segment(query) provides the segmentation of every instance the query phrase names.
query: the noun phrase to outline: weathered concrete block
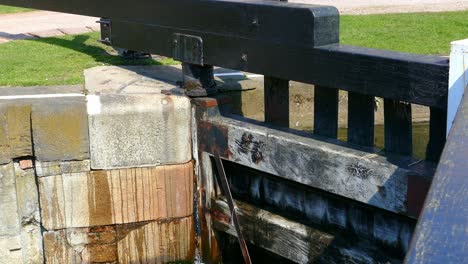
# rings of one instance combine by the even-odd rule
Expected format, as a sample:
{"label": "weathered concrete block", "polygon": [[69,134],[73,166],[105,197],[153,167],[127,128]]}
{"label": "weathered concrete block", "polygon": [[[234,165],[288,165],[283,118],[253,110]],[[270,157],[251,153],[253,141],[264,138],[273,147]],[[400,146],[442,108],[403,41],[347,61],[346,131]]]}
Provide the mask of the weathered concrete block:
{"label": "weathered concrete block", "polygon": [[32,125],[35,154],[38,161],[55,161],[84,160],[89,159],[88,119],[87,119],[85,97],[78,97],[55,98],[41,99],[40,103],[33,105],[32,118]]}
{"label": "weathered concrete block", "polygon": [[88,95],[89,131],[92,169],[107,169],[132,167],[153,166],[164,164],[171,164],[184,163],[191,160],[191,104],[187,97],[157,94],[149,94],[145,95]]}
{"label": "weathered concrete block", "polygon": [[62,161],[46,162],[36,161],[35,166],[36,171],[36,175],[39,177],[52,176],[56,175],[72,173],[85,172],[90,171],[90,160],[85,160],[81,161]]}
{"label": "weathered concrete block", "polygon": [[21,168],[19,163],[15,163],[14,168],[16,179],[16,190],[18,214],[20,219],[21,247],[24,263],[43,263],[43,258],[42,235],[40,222],[41,222],[38,192],[38,188],[36,184],[35,174],[33,169],[28,169],[24,170]]}
{"label": "weathered concrete block", "polygon": [[8,164],[0,166],[0,236],[10,236],[19,235],[20,229],[17,205],[15,178],[13,163]]}
{"label": "weathered concrete block", "polygon": [[78,263],[164,263],[174,261],[193,260],[195,244],[193,240],[194,236],[193,217],[188,217],[182,219],[169,222],[155,222],[157,221],[111,226],[103,226],[84,228],[75,228],[63,230],[45,232],[44,237],[45,255],[47,263],[55,263],[59,264]]}
{"label": "weathered concrete block", "polygon": [[181,165],[162,166],[149,168],[138,168],[107,171],[97,171],[59,175],[39,178],[43,225],[48,230],[74,227],[119,224],[170,218],[185,217],[191,215],[193,210],[192,200],[193,192],[193,166],[191,162]]}

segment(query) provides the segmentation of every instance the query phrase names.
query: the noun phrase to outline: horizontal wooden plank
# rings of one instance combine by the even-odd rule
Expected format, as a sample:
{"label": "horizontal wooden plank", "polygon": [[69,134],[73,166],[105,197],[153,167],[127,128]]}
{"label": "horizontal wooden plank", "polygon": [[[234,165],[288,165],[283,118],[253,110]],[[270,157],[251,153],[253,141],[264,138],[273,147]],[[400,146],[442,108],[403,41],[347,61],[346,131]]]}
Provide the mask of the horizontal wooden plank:
{"label": "horizontal wooden plank", "polygon": [[[346,232],[349,236],[358,237],[362,239],[375,241],[393,252],[399,252],[404,255],[408,247],[413,229],[416,223],[415,219],[404,217],[355,202],[335,195],[286,180],[231,162],[224,161],[225,168],[230,184],[231,192],[236,199],[268,210],[293,221],[325,230],[332,230],[342,232]],[[409,200],[412,204],[417,201]]]}
{"label": "horizontal wooden plank", "polygon": [[[291,80],[381,97],[404,101],[443,109],[446,105],[448,86],[448,59],[443,57],[418,55],[343,45],[329,45],[317,48],[300,46],[281,45],[271,42],[265,42],[203,32],[194,32],[181,29],[177,30],[133,23],[113,21],[112,41],[116,46],[148,51],[171,57],[172,53],[172,45],[170,41],[174,32],[197,35],[203,39],[206,64],[261,74],[287,80]],[[282,63],[271,63],[271,57]],[[129,31],[132,35],[132,39],[128,39]],[[147,36],[158,36],[151,39]]]}
{"label": "horizontal wooden plank", "polygon": [[[182,0],[175,1],[169,0],[136,0],[132,1],[120,0],[113,0],[111,6],[106,1],[84,0],[77,1],[61,0],[0,0],[0,4],[26,7],[84,15],[110,18],[114,21],[123,21],[156,26],[162,28],[170,28],[177,31],[182,29],[191,31],[193,36],[200,32],[208,32],[240,39],[249,39],[266,42],[279,43],[295,46],[305,46],[314,47],[338,42],[339,26],[339,13],[335,7],[270,1],[244,0],[206,0],[202,1]],[[153,35],[148,36],[163,42],[170,39],[162,39]],[[130,31],[124,37],[132,39]]]}
{"label": "horizontal wooden plank", "polygon": [[371,149],[359,148],[334,140],[324,141],[323,137],[299,135],[278,130],[226,117],[219,117],[198,122],[199,146],[201,151],[212,153],[216,150],[227,160],[299,183],[345,197],[383,209],[397,213],[406,214],[407,184],[409,175],[424,175],[430,178],[433,172],[433,164],[428,162],[418,163],[429,167],[421,171],[417,171],[408,165],[414,162],[410,157],[386,157],[375,154]]}
{"label": "horizontal wooden plank", "polygon": [[[242,232],[250,243],[263,248],[297,263],[312,263],[316,261],[323,263],[350,263],[385,263],[395,261],[385,253],[380,251],[374,246],[369,243],[346,240],[339,236],[325,232],[294,222],[282,217],[247,204],[236,201],[236,210],[240,219]],[[229,211],[227,203],[221,200],[216,200],[212,202],[213,208],[211,208],[215,229],[222,231],[234,236],[236,235],[234,227],[230,224]]]}

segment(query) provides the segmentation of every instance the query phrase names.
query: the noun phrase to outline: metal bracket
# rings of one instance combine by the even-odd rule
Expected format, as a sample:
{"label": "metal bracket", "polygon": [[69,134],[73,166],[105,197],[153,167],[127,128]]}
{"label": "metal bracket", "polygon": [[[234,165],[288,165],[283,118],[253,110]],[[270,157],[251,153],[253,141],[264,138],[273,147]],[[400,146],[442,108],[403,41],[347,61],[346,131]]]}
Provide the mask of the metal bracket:
{"label": "metal bracket", "polygon": [[98,41],[106,45],[112,45],[111,34],[111,23],[110,19],[102,18],[96,22],[100,24],[101,34],[101,39]]}
{"label": "metal bracket", "polygon": [[198,65],[204,66],[203,55],[203,41],[201,37],[194,36],[175,33],[173,36],[173,59],[186,63]]}

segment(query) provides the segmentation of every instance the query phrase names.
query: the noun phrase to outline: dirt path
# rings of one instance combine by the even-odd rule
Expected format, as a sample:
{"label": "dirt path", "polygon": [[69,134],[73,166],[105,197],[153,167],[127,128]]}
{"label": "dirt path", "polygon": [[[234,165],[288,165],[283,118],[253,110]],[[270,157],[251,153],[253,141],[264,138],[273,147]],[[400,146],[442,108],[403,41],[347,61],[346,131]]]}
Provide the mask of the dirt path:
{"label": "dirt path", "polygon": [[96,22],[97,18],[67,14],[44,11],[34,11],[28,12],[0,15],[0,44],[6,42],[13,40],[40,37],[60,36],[63,35],[84,33],[99,30],[99,26]]}

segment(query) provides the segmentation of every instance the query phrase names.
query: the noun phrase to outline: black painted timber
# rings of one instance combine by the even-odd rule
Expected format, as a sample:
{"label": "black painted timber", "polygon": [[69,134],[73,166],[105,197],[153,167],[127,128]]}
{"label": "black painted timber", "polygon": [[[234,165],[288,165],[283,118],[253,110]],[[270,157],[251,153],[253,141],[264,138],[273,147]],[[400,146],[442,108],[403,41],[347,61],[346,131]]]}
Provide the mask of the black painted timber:
{"label": "black painted timber", "polygon": [[412,136],[412,119],[411,104],[389,99],[384,99],[384,127],[385,149],[387,152],[405,155],[412,155],[413,151]]}
{"label": "black painted timber", "polygon": [[348,142],[355,144],[366,146],[374,146],[374,127],[375,99],[373,96],[364,95],[352,92],[348,92]]}
{"label": "black painted timber", "polygon": [[429,137],[429,141],[426,152],[426,159],[429,160],[438,162],[441,155],[446,142],[446,133],[447,115],[447,111],[442,110],[434,108],[430,108],[430,122]]}
{"label": "black painted timber", "polygon": [[339,91],[338,89],[316,86],[315,85],[314,122],[314,134],[325,136],[333,138],[337,138],[338,126],[338,115]]}
{"label": "black painted timber", "polygon": [[289,127],[289,81],[276,78],[270,77],[265,76],[264,81],[264,93],[265,115],[265,122],[284,127]]}
{"label": "black painted timber", "polygon": [[173,34],[186,34],[203,38],[204,63],[211,65],[257,73],[287,80],[291,80],[408,102],[444,109],[448,90],[448,59],[436,56],[425,56],[341,45],[338,44],[339,19],[337,10],[333,7],[289,3],[273,1],[237,0],[172,1],[168,0],[136,0],[131,2],[122,0],[113,1],[111,5],[105,1],[84,0],[80,1],[52,0],[0,0],[2,4],[112,18],[111,43],[115,46],[133,50],[144,51],[166,56],[173,57]]}
{"label": "black painted timber", "polygon": [[425,206],[421,215],[412,241],[411,246],[406,258],[406,263],[422,263],[426,264],[435,263],[468,263],[468,234],[467,230],[468,216],[468,164],[467,160],[468,154],[468,141],[466,136],[468,132],[468,96],[465,94],[456,115],[454,123],[441,158],[428,195],[425,202]]}

